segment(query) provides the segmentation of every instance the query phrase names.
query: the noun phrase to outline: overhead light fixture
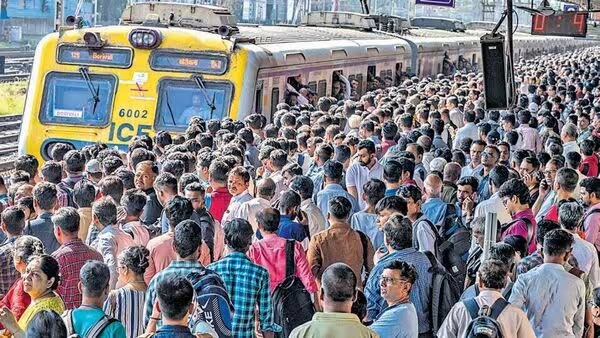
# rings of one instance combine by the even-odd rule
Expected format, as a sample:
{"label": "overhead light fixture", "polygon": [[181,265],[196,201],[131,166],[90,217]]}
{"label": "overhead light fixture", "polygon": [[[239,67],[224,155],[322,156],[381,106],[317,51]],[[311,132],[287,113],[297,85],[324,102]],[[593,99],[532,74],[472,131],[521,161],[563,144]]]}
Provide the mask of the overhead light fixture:
{"label": "overhead light fixture", "polygon": [[537,9],[532,8],[523,6],[513,6],[516,8],[535,15],[550,16],[554,15],[556,12],[551,6],[548,0],[543,0],[540,4],[537,8]]}

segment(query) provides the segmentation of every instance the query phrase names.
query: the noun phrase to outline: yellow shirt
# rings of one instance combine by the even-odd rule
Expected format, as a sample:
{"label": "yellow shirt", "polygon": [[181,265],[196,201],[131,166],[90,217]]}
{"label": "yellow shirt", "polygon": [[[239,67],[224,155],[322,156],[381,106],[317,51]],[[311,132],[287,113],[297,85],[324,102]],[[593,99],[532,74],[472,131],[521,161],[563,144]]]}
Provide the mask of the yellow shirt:
{"label": "yellow shirt", "polygon": [[328,313],[318,312],[313,315],[312,320],[294,329],[290,334],[290,338],[308,338],[312,337],[319,338],[325,337],[330,338],[375,338],[379,336],[376,333],[362,324],[356,315],[349,313]]}
{"label": "yellow shirt", "polygon": [[61,298],[55,295],[51,297],[46,297],[39,300],[31,303],[24,312],[20,318],[18,322],[19,327],[24,331],[26,330],[29,323],[34,316],[39,312],[43,310],[52,310],[56,312],[60,315],[65,311],[65,307],[63,302]]}

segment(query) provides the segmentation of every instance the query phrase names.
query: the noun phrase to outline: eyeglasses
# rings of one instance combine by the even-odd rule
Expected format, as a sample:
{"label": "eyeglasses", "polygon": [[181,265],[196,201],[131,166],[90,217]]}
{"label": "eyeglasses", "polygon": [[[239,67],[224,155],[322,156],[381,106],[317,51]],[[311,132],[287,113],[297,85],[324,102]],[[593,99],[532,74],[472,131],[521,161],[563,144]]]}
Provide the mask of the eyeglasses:
{"label": "eyeglasses", "polygon": [[384,285],[392,285],[396,282],[408,282],[405,280],[400,278],[396,278],[381,276],[379,279],[380,283]]}
{"label": "eyeglasses", "polygon": [[544,173],[544,175],[548,175],[557,173],[557,170],[546,170],[542,173]]}

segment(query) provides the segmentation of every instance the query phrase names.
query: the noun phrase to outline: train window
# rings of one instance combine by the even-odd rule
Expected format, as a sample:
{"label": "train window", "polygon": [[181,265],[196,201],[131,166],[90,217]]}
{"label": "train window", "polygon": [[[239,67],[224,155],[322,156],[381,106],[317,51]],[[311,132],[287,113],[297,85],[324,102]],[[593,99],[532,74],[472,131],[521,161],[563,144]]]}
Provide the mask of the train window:
{"label": "train window", "polygon": [[312,81],[308,83],[308,86],[311,92],[316,93],[317,91],[317,85],[316,81]]}
{"label": "train window", "polygon": [[402,69],[403,65],[402,63],[396,63],[396,75],[394,79],[395,83],[395,85],[399,85],[401,80]]}
{"label": "train window", "polygon": [[203,81],[203,87],[198,85],[194,80],[182,80],[166,79],[159,82],[159,95],[156,114],[155,127],[158,130],[184,130],[187,128],[189,121],[193,116],[197,116],[201,117],[205,120],[214,119],[221,119],[228,115],[232,91],[232,85],[227,82]]}
{"label": "train window", "polygon": [[384,79],[386,76],[386,72],[385,70],[381,70],[380,73],[380,75],[379,75],[381,79]]}
{"label": "train window", "polygon": [[322,80],[318,81],[317,91],[317,95],[320,97],[322,97],[326,96],[327,85],[327,81],[325,80]]}
{"label": "train window", "polygon": [[368,66],[367,69],[367,75],[370,76],[375,77],[376,75],[376,66],[374,65],[372,66]]}
{"label": "train window", "polygon": [[393,71],[390,69],[389,68],[386,72],[386,76],[392,78],[393,78]]}
{"label": "train window", "polygon": [[262,111],[262,106],[263,90],[262,86],[256,90],[255,97],[255,113],[261,113]]}
{"label": "train window", "polygon": [[40,119],[42,123],[54,124],[63,124],[93,126],[104,126],[108,124],[112,108],[113,98],[116,91],[117,78],[111,75],[89,74],[90,84],[94,89],[97,94],[92,94],[86,80],[78,73],[66,73],[52,72],[47,75],[45,81],[44,92],[40,114]]}
{"label": "train window", "polygon": [[277,106],[279,102],[279,96],[280,92],[279,88],[274,88],[272,89],[271,98],[271,114],[274,114],[277,110]]}
{"label": "train window", "polygon": [[439,63],[437,65],[437,72],[438,74],[442,72],[442,65],[443,64]]}

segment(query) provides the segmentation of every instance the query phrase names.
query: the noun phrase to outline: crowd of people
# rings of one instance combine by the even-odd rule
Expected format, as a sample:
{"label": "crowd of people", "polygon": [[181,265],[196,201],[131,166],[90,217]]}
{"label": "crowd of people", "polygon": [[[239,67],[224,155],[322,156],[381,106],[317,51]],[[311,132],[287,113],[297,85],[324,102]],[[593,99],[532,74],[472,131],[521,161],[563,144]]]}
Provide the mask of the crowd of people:
{"label": "crowd of people", "polygon": [[[96,143],[77,150],[62,142],[53,146],[49,159],[42,164],[31,154],[18,157],[11,177],[0,180],[0,322],[5,337],[65,337],[74,333],[82,337],[461,337],[483,329],[497,330],[504,337],[599,337],[600,234],[600,47],[518,62],[517,105],[509,111],[484,111],[483,76],[471,73],[420,79],[416,78],[365,93],[357,100],[319,97],[315,105],[280,103],[271,121],[256,113],[242,121],[190,119],[188,129],[180,136],[164,131],[134,138],[125,152]],[[496,233],[485,233],[495,226],[485,223],[491,213],[497,216]],[[309,299],[290,309],[289,300]],[[485,238],[497,241],[484,251]]]}

